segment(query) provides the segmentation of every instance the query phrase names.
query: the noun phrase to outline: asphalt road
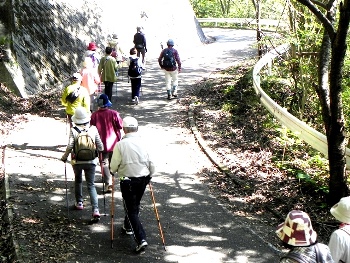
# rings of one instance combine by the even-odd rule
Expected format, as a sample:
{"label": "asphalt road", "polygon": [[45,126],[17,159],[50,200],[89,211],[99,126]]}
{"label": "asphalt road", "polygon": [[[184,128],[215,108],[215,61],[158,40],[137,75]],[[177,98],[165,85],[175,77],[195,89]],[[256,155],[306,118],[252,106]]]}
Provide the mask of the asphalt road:
{"label": "asphalt road", "polygon": [[[105,213],[98,224],[90,225],[86,223],[91,216],[89,204],[82,212],[70,209],[69,216],[80,222],[77,226],[81,234],[80,244],[76,244],[76,252],[70,256],[69,262],[177,262],[181,263],[194,262],[214,263],[225,262],[278,262],[278,254],[273,246],[260,238],[247,224],[243,224],[241,218],[227,211],[209,192],[207,187],[201,181],[201,173],[206,169],[216,169],[199,147],[193,134],[181,124],[188,121],[187,111],[175,100],[167,101],[164,86],[164,76],[158,66],[155,56],[148,58],[147,68],[142,81],[142,94],[139,105],[133,105],[130,100],[130,84],[125,76],[121,76],[117,84],[117,95],[113,100],[113,107],[123,116],[132,115],[139,120],[139,133],[144,139],[156,161],[157,171],[152,180],[153,189],[164,235],[166,251],[160,237],[149,189],[145,192],[140,216],[148,236],[149,246],[144,254],[136,255],[133,251],[136,245],[130,237],[122,234],[120,230],[124,216],[118,182],[116,181],[113,243],[111,236],[111,195],[103,196],[100,169],[96,169],[97,178],[96,183],[101,213]],[[20,216],[46,211],[48,205],[56,208],[56,212],[66,216],[65,181],[64,164],[59,160],[67,142],[66,124],[63,119],[45,118],[36,117],[10,136],[5,161],[10,184],[10,192],[18,201],[13,203],[14,213]],[[180,100],[182,91],[197,81],[208,76],[212,72],[238,63],[255,54],[255,49],[251,46],[255,41],[255,32],[246,30],[205,29],[206,34],[218,39],[213,44],[194,47],[179,52],[183,62],[183,71],[180,75],[179,94]],[[69,205],[74,205],[73,171],[71,167],[67,165]],[[31,242],[30,237],[17,237],[20,251],[25,252],[26,242]],[[54,184],[54,191],[45,191],[43,185]],[[31,185],[33,191],[20,187],[24,183]],[[86,187],[84,193],[89,203]]]}

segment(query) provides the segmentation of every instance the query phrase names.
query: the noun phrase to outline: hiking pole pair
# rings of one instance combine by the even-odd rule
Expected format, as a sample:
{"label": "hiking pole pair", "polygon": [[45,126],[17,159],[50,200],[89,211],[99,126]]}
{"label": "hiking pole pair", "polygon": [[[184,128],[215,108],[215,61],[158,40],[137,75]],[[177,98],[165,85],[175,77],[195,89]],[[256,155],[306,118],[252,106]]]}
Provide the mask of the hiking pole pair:
{"label": "hiking pole pair", "polygon": [[159,217],[158,211],[156,205],[153,189],[150,181],[149,183],[149,188],[154,209],[158,225],[158,226],[160,233],[161,238],[164,250],[166,251],[165,242],[163,233],[162,228]]}

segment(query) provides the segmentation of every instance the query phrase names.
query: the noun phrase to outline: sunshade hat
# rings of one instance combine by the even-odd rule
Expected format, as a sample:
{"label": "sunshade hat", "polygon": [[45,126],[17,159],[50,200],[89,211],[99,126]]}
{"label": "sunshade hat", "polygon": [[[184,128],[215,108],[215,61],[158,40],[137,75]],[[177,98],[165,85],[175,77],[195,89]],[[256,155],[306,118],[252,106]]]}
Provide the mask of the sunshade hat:
{"label": "sunshade hat", "polygon": [[313,229],[310,218],[309,218],[308,214],[302,211],[298,210],[293,210],[289,212],[285,220],[285,222],[278,225],[276,232],[277,236],[285,243],[292,246],[309,246],[315,243],[317,239],[317,233]]}
{"label": "sunshade hat", "polygon": [[341,198],[339,202],[333,206],[330,210],[331,214],[338,220],[343,223],[345,223],[350,224],[350,196],[346,197]]}

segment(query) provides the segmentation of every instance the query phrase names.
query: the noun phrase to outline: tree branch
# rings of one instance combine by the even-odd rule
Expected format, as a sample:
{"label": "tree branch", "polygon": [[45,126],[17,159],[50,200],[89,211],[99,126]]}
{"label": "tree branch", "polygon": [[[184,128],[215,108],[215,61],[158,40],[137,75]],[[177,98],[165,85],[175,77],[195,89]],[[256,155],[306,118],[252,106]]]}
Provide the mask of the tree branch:
{"label": "tree branch", "polygon": [[320,21],[324,26],[330,37],[331,41],[333,41],[336,35],[336,32],[332,24],[322,12],[309,0],[296,0],[300,3],[304,5],[309,8],[309,9]]}

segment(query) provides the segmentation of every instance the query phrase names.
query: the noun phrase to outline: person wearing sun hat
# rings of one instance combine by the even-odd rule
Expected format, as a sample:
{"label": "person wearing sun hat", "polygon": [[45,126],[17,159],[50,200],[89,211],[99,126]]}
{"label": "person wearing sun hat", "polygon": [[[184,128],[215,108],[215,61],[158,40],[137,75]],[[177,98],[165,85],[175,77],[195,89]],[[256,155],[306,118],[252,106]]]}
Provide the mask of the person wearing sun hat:
{"label": "person wearing sun hat", "polygon": [[330,209],[330,213],[340,222],[339,229],[335,230],[331,235],[330,240],[328,245],[333,258],[335,263],[341,262],[348,263],[350,262],[350,196],[344,197],[336,204]]}
{"label": "person wearing sun hat", "polygon": [[103,167],[103,176],[105,176],[104,181],[106,185],[107,192],[112,192],[112,177],[110,173],[110,163],[115,145],[120,141],[121,137],[121,129],[123,128],[122,123],[122,119],[117,111],[110,108],[112,105],[106,94],[100,94],[98,101],[98,110],[92,113],[90,124],[96,126],[99,133],[104,146],[104,150],[102,153],[102,157],[101,164]]}
{"label": "person wearing sun hat", "polygon": [[72,121],[74,122],[75,126],[70,130],[69,141],[64,154],[62,155],[61,160],[64,162],[66,162],[69,155],[73,152],[71,162],[75,176],[75,197],[76,201],[75,208],[78,210],[83,210],[84,206],[83,204],[82,183],[82,173],[84,170],[85,179],[90,197],[90,200],[92,208],[92,218],[100,218],[97,193],[94,182],[95,180],[95,172],[98,159],[96,158],[89,160],[77,160],[75,156],[74,149],[75,144],[78,136],[80,132],[86,131],[88,135],[92,138],[96,146],[97,151],[102,152],[104,148],[97,129],[95,126],[90,126],[90,112],[85,108],[81,107],[77,107],[73,116],[72,117]]}
{"label": "person wearing sun hat", "polygon": [[289,263],[301,262],[312,263],[322,262],[326,263],[330,263],[334,262],[330,253],[328,246],[317,242],[317,233],[313,228],[308,214],[302,211],[298,210],[292,210],[287,216],[284,223],[281,223],[277,228],[276,233],[278,237],[282,242],[283,246],[289,249],[289,252],[281,257],[280,262]]}
{"label": "person wearing sun hat", "polygon": [[95,42],[90,42],[87,47],[87,49],[85,53],[85,57],[90,57],[92,61],[93,65],[92,63],[93,68],[97,69],[98,66],[100,62],[101,58],[97,51],[98,48]]}

